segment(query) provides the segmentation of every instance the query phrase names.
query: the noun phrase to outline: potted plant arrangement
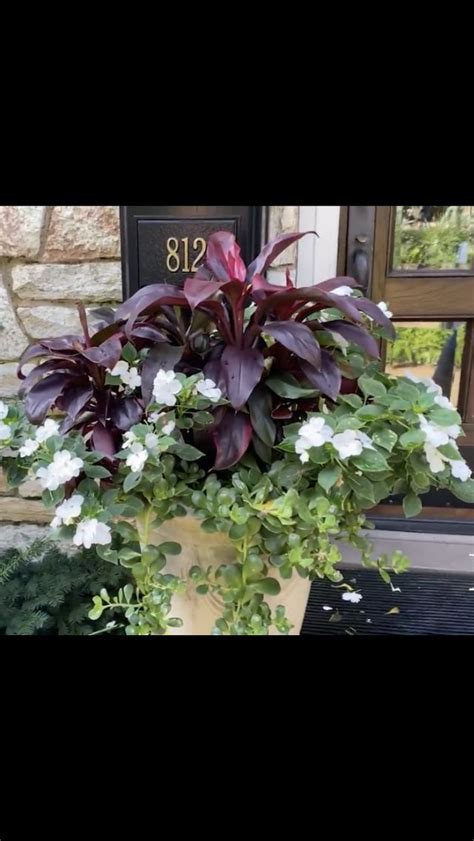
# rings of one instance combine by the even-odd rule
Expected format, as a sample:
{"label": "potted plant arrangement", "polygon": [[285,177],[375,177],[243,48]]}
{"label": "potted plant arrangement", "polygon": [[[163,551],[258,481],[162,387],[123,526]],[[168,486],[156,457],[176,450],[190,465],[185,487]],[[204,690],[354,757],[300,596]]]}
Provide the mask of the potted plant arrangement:
{"label": "potted plant arrangement", "polygon": [[[461,418],[435,383],[414,377],[394,378],[379,369],[380,340],[393,340],[394,330],[386,309],[363,297],[350,277],[334,278],[311,287],[295,287],[288,274],[285,287],[269,284],[264,273],[279,253],[306,234],[282,235],[266,246],[247,268],[233,235],[221,231],[209,239],[205,265],[180,288],[160,283],[141,289],[115,311],[101,311],[102,322],[91,336],[83,306],[79,306],[83,334],[45,340],[28,347],[20,363],[20,403],[0,406],[0,450],[6,475],[14,486],[34,475],[42,485],[44,504],[53,508],[52,531],[77,546],[94,547],[100,558],[129,568],[134,581],[112,594],[103,589],[95,596],[90,618],[109,616],[112,629],[119,615],[130,635],[170,634],[259,635],[300,632],[311,581],[325,577],[340,583],[341,542],[360,549],[363,563],[376,567],[384,579],[407,568],[408,560],[398,551],[391,557],[373,558],[365,512],[391,494],[403,494],[406,517],[421,511],[421,496],[431,488],[448,488],[461,499],[474,501],[474,482],[457,446]],[[22,368],[33,359],[37,366],[25,376]]]}

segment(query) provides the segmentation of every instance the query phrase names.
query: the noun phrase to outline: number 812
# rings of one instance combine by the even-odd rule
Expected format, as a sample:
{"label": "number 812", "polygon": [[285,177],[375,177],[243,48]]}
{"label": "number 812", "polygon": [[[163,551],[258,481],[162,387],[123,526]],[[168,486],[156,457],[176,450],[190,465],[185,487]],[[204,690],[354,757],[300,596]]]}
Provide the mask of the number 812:
{"label": "number 812", "polygon": [[[205,255],[207,244],[204,238],[200,237],[195,238],[192,243],[192,250],[197,253],[193,261],[191,266],[189,265],[190,257],[190,248],[189,237],[178,239],[173,237],[167,238],[167,254],[166,265],[169,272],[175,273],[181,270],[184,272],[196,272],[199,268],[198,264]],[[180,253],[182,245],[182,259]]]}

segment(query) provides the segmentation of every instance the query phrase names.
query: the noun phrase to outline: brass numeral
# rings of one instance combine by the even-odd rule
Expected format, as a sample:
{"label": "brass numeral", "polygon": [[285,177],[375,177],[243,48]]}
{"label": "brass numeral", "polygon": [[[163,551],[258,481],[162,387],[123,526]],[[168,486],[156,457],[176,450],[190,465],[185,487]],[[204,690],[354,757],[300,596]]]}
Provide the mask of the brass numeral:
{"label": "brass numeral", "polygon": [[[169,237],[166,244],[167,250],[167,255],[166,264],[167,268],[170,273],[175,273],[181,270],[186,273],[190,272],[194,273],[198,270],[200,261],[204,257],[207,245],[206,240],[201,237],[195,238],[192,244],[192,248],[193,252],[198,252],[193,261],[191,267],[189,266],[190,256],[189,237],[185,237],[180,239]],[[182,244],[183,258],[181,262],[180,249]]]}

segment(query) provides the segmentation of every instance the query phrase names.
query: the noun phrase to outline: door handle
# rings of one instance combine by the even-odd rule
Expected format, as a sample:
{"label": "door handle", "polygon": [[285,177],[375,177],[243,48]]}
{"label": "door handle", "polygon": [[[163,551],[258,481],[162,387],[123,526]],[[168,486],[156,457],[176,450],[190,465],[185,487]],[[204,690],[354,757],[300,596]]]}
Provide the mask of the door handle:
{"label": "door handle", "polygon": [[369,261],[367,253],[361,249],[357,249],[353,255],[353,278],[357,281],[358,285],[366,291],[368,287],[369,279]]}

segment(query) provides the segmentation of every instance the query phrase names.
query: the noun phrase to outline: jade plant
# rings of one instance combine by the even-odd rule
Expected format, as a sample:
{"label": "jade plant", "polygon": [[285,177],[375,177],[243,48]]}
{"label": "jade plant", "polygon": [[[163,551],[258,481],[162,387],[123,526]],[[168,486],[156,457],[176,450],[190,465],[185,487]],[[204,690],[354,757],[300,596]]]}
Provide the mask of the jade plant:
{"label": "jade plant", "polygon": [[[407,568],[408,559],[400,552],[374,559],[365,513],[391,494],[403,494],[406,517],[420,513],[422,496],[431,488],[447,488],[463,500],[474,501],[474,482],[455,442],[461,433],[460,417],[436,384],[412,375],[397,379],[379,369],[380,343],[395,336],[386,308],[363,297],[351,278],[335,278],[313,287],[295,287],[288,275],[285,288],[270,284],[263,274],[279,252],[305,234],[283,236],[268,245],[248,268],[232,235],[222,232],[210,238],[205,265],[181,290],[159,283],[142,289],[115,311],[102,311],[103,322],[91,336],[83,308],[79,308],[84,334],[39,342],[26,351],[19,367],[35,358],[39,364],[22,382],[19,403],[0,407],[0,458],[9,481],[15,485],[34,475],[42,486],[44,503],[53,509],[52,532],[88,549],[93,545],[100,558],[129,568],[134,581],[114,595],[103,589],[95,596],[91,619],[123,611],[127,634],[162,634],[182,623],[173,613],[173,595],[194,587],[199,594],[214,593],[224,604],[213,634],[267,634],[272,627],[285,634],[291,629],[283,605],[271,610],[265,596],[278,596],[282,580],[295,576],[340,580],[341,542],[358,548],[364,564],[376,567],[385,580]],[[202,531],[226,533],[235,547],[235,563],[191,568],[188,578],[166,573],[167,558],[181,551],[179,543],[157,543],[153,535],[161,523],[190,514],[200,519]]]}

